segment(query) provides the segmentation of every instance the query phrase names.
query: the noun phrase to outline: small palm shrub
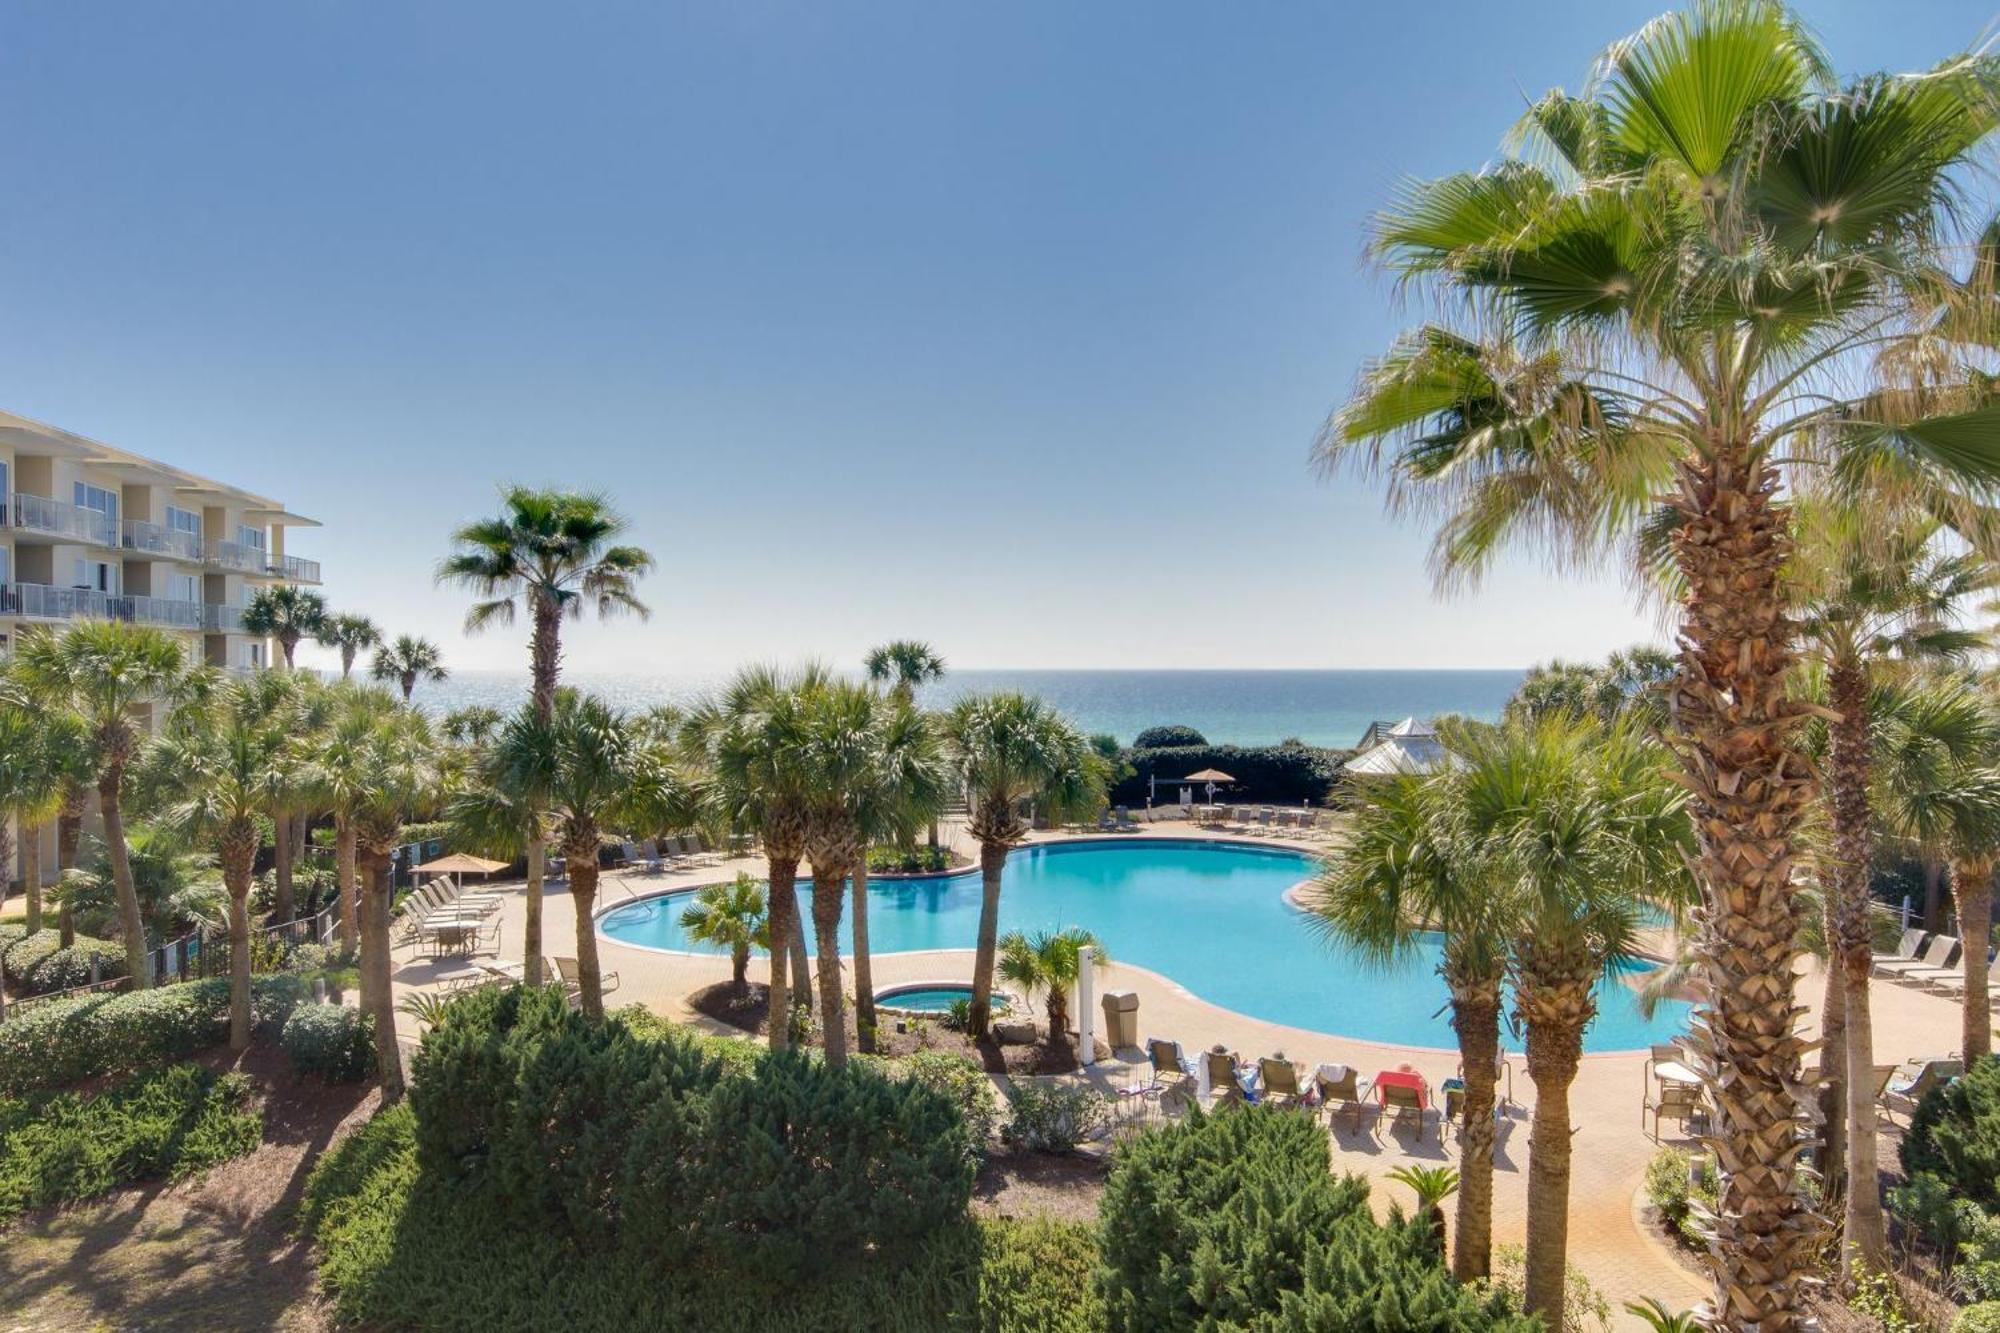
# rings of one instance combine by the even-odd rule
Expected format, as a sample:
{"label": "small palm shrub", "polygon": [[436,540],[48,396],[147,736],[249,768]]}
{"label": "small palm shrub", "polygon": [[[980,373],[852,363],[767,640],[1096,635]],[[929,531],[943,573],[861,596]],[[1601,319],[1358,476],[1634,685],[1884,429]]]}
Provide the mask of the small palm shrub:
{"label": "small palm shrub", "polygon": [[1070,1152],[1101,1129],[1109,1118],[1109,1100],[1086,1085],[1049,1083],[1027,1080],[1009,1085],[1007,1092],[1011,1115],[1001,1134],[1006,1142],[1034,1151],[1055,1154]]}
{"label": "small palm shrub", "polygon": [[376,1058],[372,1017],[360,1011],[336,1004],[311,1004],[298,1006],[281,1030],[281,1044],[295,1071],[302,1076],[315,1077],[330,1083],[354,1082],[364,1079],[374,1070]]}
{"label": "small palm shrub", "polygon": [[0,1225],[25,1211],[91,1199],[127,1182],[162,1177],[178,1179],[254,1149],[261,1139],[262,1115],[251,1103],[249,1081],[239,1074],[218,1075],[196,1064],[182,1064],[137,1077],[121,1086],[87,1097],[68,1092],[22,1099],[0,1098]]}
{"label": "small palm shrub", "polygon": [[2000,1210],[2000,1057],[1989,1056],[1974,1061],[1962,1076],[1928,1094],[1917,1106],[1899,1152],[1907,1177],[1929,1172],[1955,1187],[1964,1196],[1987,1210]]}
{"label": "small palm shrub", "polygon": [[1333,1176],[1326,1133],[1309,1118],[1260,1106],[1210,1116],[1193,1109],[1185,1121],[1138,1136],[1118,1155],[1101,1207],[1097,1285],[1111,1333],[1254,1327],[1320,1328],[1369,1333],[1422,1328],[1466,1333],[1528,1333],[1540,1323],[1518,1314],[1510,1297],[1456,1284],[1433,1253],[1429,1228],[1392,1211],[1389,1223],[1377,1223],[1369,1212],[1365,1179]]}
{"label": "small palm shrub", "polygon": [[[43,1002],[0,1023],[0,1095],[14,1095],[72,1084],[91,1077],[134,1070],[194,1054],[228,1037],[229,980],[225,977],[117,994],[96,993]],[[256,977],[252,989],[253,1018],[260,1024],[282,1024],[308,991],[296,976]]]}

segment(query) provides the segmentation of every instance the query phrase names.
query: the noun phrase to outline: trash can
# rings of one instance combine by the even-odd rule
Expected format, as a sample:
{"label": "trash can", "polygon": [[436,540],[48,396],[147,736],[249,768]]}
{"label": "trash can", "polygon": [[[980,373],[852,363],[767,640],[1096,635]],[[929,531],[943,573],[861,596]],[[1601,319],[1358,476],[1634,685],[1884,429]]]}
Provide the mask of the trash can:
{"label": "trash can", "polygon": [[1108,991],[1101,997],[1105,1023],[1104,1040],[1113,1051],[1138,1047],[1138,1017],[1139,999],[1134,991]]}

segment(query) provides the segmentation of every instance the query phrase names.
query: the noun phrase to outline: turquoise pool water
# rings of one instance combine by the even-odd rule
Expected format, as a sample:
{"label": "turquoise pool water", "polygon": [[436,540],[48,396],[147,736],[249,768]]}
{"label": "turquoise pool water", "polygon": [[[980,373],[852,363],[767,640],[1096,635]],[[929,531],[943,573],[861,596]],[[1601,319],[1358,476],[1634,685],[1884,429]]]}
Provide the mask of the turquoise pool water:
{"label": "turquoise pool water", "polygon": [[[970,1002],[972,991],[970,984],[963,985],[898,987],[876,991],[878,1005],[920,1013],[947,1014],[956,1002]],[[1005,1001],[995,996],[996,1009],[1005,1007]]]}
{"label": "turquoise pool water", "polygon": [[[1001,928],[1029,931],[1081,924],[1104,941],[1113,958],[1166,975],[1204,1000],[1257,1018],[1337,1035],[1404,1045],[1455,1048],[1434,942],[1388,973],[1366,966],[1315,934],[1308,918],[1283,901],[1284,890],[1315,872],[1312,857],[1296,852],[1198,840],[1136,839],[1024,847],[1011,854],[1002,879]],[[973,873],[870,883],[870,942],[876,954],[974,947],[981,896],[979,876]],[[1667,1039],[1685,1026],[1688,1006],[1669,1001],[1650,1022],[1641,1017],[1628,987],[1614,977],[1599,987],[1599,1014],[1584,1040],[1588,1051],[1629,1050]],[[678,921],[686,899],[678,893],[620,905],[598,919],[603,934],[622,943],[693,952],[714,952],[685,939]],[[1189,1048],[1205,1043],[1201,1033],[1180,1033]]]}

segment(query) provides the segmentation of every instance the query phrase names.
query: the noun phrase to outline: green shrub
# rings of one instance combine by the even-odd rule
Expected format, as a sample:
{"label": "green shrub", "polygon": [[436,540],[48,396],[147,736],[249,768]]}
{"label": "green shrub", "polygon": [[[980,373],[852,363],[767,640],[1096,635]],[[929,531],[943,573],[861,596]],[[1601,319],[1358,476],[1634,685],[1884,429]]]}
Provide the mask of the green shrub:
{"label": "green shrub", "polygon": [[1086,1085],[1029,1081],[1010,1084],[1007,1093],[1011,1115],[1001,1134],[1006,1141],[1038,1152],[1063,1153],[1072,1151],[1104,1125],[1109,1116],[1109,1100]]}
{"label": "green shrub", "polygon": [[1140,805],[1148,798],[1148,779],[1157,773],[1163,793],[1170,783],[1177,788],[1184,775],[1210,767],[1232,774],[1234,784],[1218,792],[1220,799],[1297,804],[1303,801],[1318,805],[1325,801],[1335,782],[1339,752],[1291,743],[1269,747],[1199,746],[1127,750],[1121,755],[1132,771],[1112,788],[1109,799],[1115,804]]}
{"label": "green shrub", "polygon": [[1987,1056],[1971,1063],[1964,1075],[1927,1094],[1916,1108],[1899,1152],[1906,1176],[1912,1179],[1924,1172],[1936,1175],[1984,1209],[2000,1210],[2000,1057]]}
{"label": "green shrub", "polygon": [[1663,1224],[1689,1245],[1700,1249],[1707,1244],[1695,1207],[1697,1203],[1712,1212],[1719,1200],[1713,1173],[1704,1171],[1697,1183],[1689,1185],[1691,1155],[1678,1148],[1667,1147],[1660,1150],[1649,1162],[1645,1177],[1645,1188],[1649,1199],[1660,1211]]}
{"label": "green shrub", "polygon": [[[1570,1333],[1609,1333],[1611,1311],[1608,1301],[1575,1265],[1566,1263],[1563,1302],[1564,1328]],[[1526,1278],[1526,1250],[1521,1244],[1505,1244],[1495,1247],[1491,1288],[1519,1302],[1524,1297]]]}
{"label": "green shrub", "polygon": [[921,1051],[901,1061],[901,1073],[910,1080],[933,1089],[950,1099],[957,1107],[964,1122],[970,1151],[976,1156],[982,1154],[993,1133],[999,1114],[999,1101],[989,1077],[976,1062],[963,1055],[942,1051]]}
{"label": "green shrub", "polygon": [[248,1105],[250,1085],[242,1075],[219,1076],[198,1065],[184,1064],[143,1075],[119,1087],[88,1097],[70,1093],[37,1096],[26,1100],[0,1099],[0,1224],[26,1211],[94,1198],[125,1182],[161,1177],[180,1178],[254,1149],[261,1139],[261,1113]]}
{"label": "green shrub", "polygon": [[1853,1290],[1847,1302],[1853,1311],[1875,1321],[1882,1333],[1924,1333],[1925,1324],[1910,1313],[1905,1304],[1895,1277],[1888,1273],[1871,1271],[1860,1265],[1856,1265],[1853,1281]]}
{"label": "green shrub", "polygon": [[[217,978],[119,994],[97,993],[42,1002],[0,1024],[0,1095],[14,1095],[67,1085],[104,1074],[124,1072],[191,1055],[227,1038],[229,980]],[[303,997],[307,988],[294,977],[267,977],[253,981],[253,1016],[258,1023],[281,1024]]]}
{"label": "green shrub", "polygon": [[1984,1300],[1967,1307],[1960,1312],[1951,1325],[1950,1333],[2000,1333],[2000,1300]]}
{"label": "green shrub", "polygon": [[1118,1154],[1100,1211],[1098,1289],[1113,1333],[1253,1327],[1350,1330],[1354,1333],[1413,1329],[1529,1333],[1539,1322],[1518,1314],[1509,1296],[1458,1286],[1435,1258],[1427,1226],[1408,1221],[1393,1207],[1388,1224],[1378,1224],[1369,1213],[1365,1179],[1332,1176],[1327,1134],[1311,1119],[1280,1110],[1250,1106],[1211,1116],[1194,1109],[1182,1123],[1142,1134]]}
{"label": "green shrub", "polygon": [[319,1078],[330,1083],[355,1082],[367,1078],[374,1068],[376,1059],[372,1016],[335,1004],[302,1004],[294,1011],[281,1030],[281,1044],[298,1075]]}
{"label": "green shrub", "polygon": [[70,948],[60,948],[60,931],[46,928],[29,936],[24,931],[0,951],[0,970],[22,994],[36,995],[47,994],[91,983],[93,960],[97,963],[99,981],[112,979],[126,975],[123,946],[109,941],[78,935]]}
{"label": "green shrub", "polygon": [[1205,746],[1209,743],[1204,735],[1192,727],[1176,724],[1153,726],[1140,732],[1134,739],[1131,748],[1137,750],[1195,747]]}
{"label": "green shrub", "polygon": [[950,854],[948,848],[922,845],[905,849],[892,846],[878,846],[870,848],[867,855],[867,869],[872,874],[920,874],[940,872],[950,868]]}

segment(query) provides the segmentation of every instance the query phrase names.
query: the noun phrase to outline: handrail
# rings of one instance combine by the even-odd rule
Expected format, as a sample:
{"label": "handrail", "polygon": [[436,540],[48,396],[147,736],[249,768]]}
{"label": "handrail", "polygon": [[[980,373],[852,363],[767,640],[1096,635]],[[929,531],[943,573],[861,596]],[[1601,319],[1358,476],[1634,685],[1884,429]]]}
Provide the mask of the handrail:
{"label": "handrail", "polygon": [[10,1019],[27,1009],[49,1002],[121,987],[127,983],[127,977],[120,976],[106,979],[59,991],[22,997],[7,1003],[4,1017]]}

